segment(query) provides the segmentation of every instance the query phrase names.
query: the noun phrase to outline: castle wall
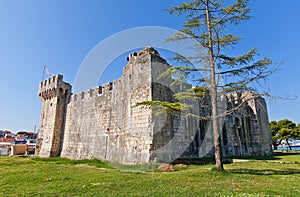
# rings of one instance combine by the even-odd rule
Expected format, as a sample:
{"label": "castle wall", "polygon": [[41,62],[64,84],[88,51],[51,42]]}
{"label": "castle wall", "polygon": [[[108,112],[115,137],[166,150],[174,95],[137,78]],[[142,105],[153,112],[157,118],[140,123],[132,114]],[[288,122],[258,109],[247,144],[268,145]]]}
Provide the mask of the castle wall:
{"label": "castle wall", "polygon": [[75,159],[92,158],[96,158],[123,163],[144,163],[149,161],[150,153],[150,149],[152,145],[152,113],[150,109],[143,107],[133,107],[138,102],[151,100],[151,55],[145,53],[130,57],[128,64],[124,68],[122,77],[116,80],[112,83],[108,83],[100,87],[84,92],[73,95],[68,107],[64,140],[64,144],[61,156]]}
{"label": "castle wall", "polygon": [[[188,104],[189,110],[170,113],[165,112],[157,113],[157,105],[151,108],[144,106],[135,106],[137,102],[148,101],[177,102],[173,94],[193,87],[189,84],[172,85],[173,79],[160,76],[171,66],[152,48],[146,48],[140,52],[131,54],[128,58],[128,64],[124,67],[122,75],[119,79],[106,83],[101,86],[71,95],[71,86],[62,80],[62,76],[58,75],[42,82],[39,91],[39,96],[43,102],[41,117],[41,123],[36,154],[42,157],[52,157],[59,156],[74,159],[96,158],[120,163],[129,164],[145,163],[154,160],[161,162],[171,162],[178,158],[197,158],[213,156],[214,152],[213,143],[213,134],[210,121],[186,115],[195,114],[204,117],[210,116],[211,112],[209,95],[194,100],[188,99],[183,99],[178,102]],[[260,97],[254,99],[246,100],[254,94],[247,92],[242,94],[238,93],[219,97],[219,114],[223,110],[231,110],[240,105],[240,107],[224,118],[219,119],[223,156],[268,155],[272,153],[271,144],[271,134],[269,130],[268,117],[265,101]]]}
{"label": "castle wall", "polygon": [[255,118],[256,128],[251,131],[255,134],[254,135],[259,137],[259,139],[252,140],[258,142],[254,144],[253,149],[253,153],[256,155],[268,155],[272,154],[273,150],[272,149],[272,143],[271,138],[272,140],[269,124],[268,114],[267,109],[266,103],[264,99],[260,97],[252,101],[252,105],[255,110],[256,120]]}
{"label": "castle wall", "polygon": [[[166,61],[158,56],[152,56],[152,100],[171,102],[179,102],[189,106],[189,110],[187,111],[167,113],[169,112],[157,113],[155,107],[153,107],[153,145],[151,153],[151,159],[161,162],[171,162],[178,158],[194,158],[208,156],[211,152],[213,145],[213,139],[210,131],[208,132],[205,140],[205,144],[200,148],[203,139],[195,139],[200,131],[200,122],[198,118],[189,116],[186,114],[196,114],[205,116],[206,111],[201,111],[199,106],[200,100],[192,100],[188,99],[176,100],[174,96],[175,93],[182,92],[192,88],[192,85],[186,83],[178,84],[174,83],[174,79],[167,76],[160,76],[171,66],[166,63]],[[204,134],[209,128],[206,124],[202,129]]]}
{"label": "castle wall", "polygon": [[226,156],[239,156],[268,155],[272,154],[271,139],[271,135],[269,125],[268,115],[265,100],[250,92],[246,92],[242,94],[239,93],[228,95],[227,105],[227,111],[240,105],[242,106],[240,107],[231,114],[226,117],[222,135],[223,154]]}

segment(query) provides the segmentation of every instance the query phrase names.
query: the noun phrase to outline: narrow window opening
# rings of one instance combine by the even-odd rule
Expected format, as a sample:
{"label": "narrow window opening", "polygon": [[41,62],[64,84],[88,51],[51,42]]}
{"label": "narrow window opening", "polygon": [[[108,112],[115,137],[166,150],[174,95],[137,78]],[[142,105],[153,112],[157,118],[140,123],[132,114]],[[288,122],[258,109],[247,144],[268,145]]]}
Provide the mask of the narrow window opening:
{"label": "narrow window opening", "polygon": [[98,89],[98,94],[102,94],[102,86],[99,86]]}
{"label": "narrow window opening", "polygon": [[109,86],[109,90],[110,92],[113,88],[113,85],[110,81]]}

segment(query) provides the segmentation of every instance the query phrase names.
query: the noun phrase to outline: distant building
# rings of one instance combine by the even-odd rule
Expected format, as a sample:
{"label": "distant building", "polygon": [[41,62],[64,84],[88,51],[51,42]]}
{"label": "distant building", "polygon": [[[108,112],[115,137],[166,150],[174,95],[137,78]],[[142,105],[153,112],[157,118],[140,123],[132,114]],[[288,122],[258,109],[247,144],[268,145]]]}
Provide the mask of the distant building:
{"label": "distant building", "polygon": [[0,142],[10,142],[14,140],[15,134],[8,130],[0,130]]}
{"label": "distant building", "polygon": [[25,137],[23,138],[30,139],[37,139],[38,135],[38,133],[37,132],[25,131],[21,131],[17,132],[17,135],[22,135]]}

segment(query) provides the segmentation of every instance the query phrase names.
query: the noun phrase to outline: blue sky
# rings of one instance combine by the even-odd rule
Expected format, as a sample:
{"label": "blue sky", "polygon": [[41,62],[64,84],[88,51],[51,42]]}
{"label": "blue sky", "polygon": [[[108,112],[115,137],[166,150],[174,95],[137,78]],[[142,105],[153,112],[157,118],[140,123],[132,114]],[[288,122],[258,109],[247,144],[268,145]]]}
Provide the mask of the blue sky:
{"label": "blue sky", "polygon": [[[8,129],[16,132],[20,130],[33,130],[34,125],[39,125],[41,102],[37,96],[38,86],[42,78],[43,65],[47,66],[54,73],[64,74],[64,80],[72,84],[81,63],[90,50],[103,40],[111,35],[127,29],[142,26],[161,26],[176,29],[181,29],[184,19],[173,15],[169,15],[164,9],[178,4],[182,1],[153,1],[137,0],[123,1],[119,0],[101,1],[91,0],[87,1],[79,0],[29,0],[25,1],[4,0],[0,2],[0,74],[0,129]],[[281,70],[272,76],[262,85],[274,95],[289,97],[296,96],[300,97],[299,56],[300,36],[300,27],[299,23],[300,15],[299,9],[300,5],[300,0],[291,0],[287,1],[281,0],[252,0],[251,4],[253,19],[231,30],[237,34],[242,35],[244,39],[239,47],[234,48],[239,54],[245,52],[253,47],[257,47],[262,56],[269,56],[274,62],[281,63]],[[288,118],[299,124],[300,99],[291,101],[275,100],[268,100],[268,107],[271,120],[278,120]],[[120,69],[111,68],[106,73],[107,80],[111,80],[121,75]],[[116,61],[122,68],[127,62],[122,58]]]}

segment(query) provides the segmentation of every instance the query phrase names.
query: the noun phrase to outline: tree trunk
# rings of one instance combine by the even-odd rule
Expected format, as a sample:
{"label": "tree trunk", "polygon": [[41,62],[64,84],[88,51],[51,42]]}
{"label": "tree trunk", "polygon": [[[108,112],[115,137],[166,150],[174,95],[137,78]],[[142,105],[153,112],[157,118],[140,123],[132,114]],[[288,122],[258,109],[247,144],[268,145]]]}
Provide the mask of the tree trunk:
{"label": "tree trunk", "polygon": [[206,0],[206,22],[208,35],[209,55],[209,61],[211,80],[211,88],[210,90],[211,94],[212,114],[212,126],[214,139],[214,143],[215,155],[216,165],[218,169],[223,169],[222,155],[221,152],[220,137],[218,121],[218,115],[217,108],[218,110],[217,99],[217,91],[216,76],[215,69],[214,54],[212,40],[211,28],[210,19],[209,2],[210,1]]}
{"label": "tree trunk", "polygon": [[290,150],[292,150],[292,149],[288,141],[288,138],[286,141],[288,145]]}
{"label": "tree trunk", "polygon": [[276,150],[278,149],[278,145],[280,145],[282,140],[280,139],[278,143],[275,141],[273,141],[273,145],[275,151]]}
{"label": "tree trunk", "polygon": [[277,149],[278,143],[277,145],[276,141],[273,141],[273,146],[274,150],[278,150]]}
{"label": "tree trunk", "polygon": [[[216,164],[217,168],[222,169],[223,169],[222,155],[222,151],[220,141],[220,137],[218,123],[218,119],[216,118],[213,118],[212,123],[213,127],[212,125],[213,130],[214,140],[215,156]],[[212,106],[214,106],[213,101],[212,103]],[[215,105],[216,108],[218,106],[216,105]],[[214,117],[214,115],[212,116]]]}

